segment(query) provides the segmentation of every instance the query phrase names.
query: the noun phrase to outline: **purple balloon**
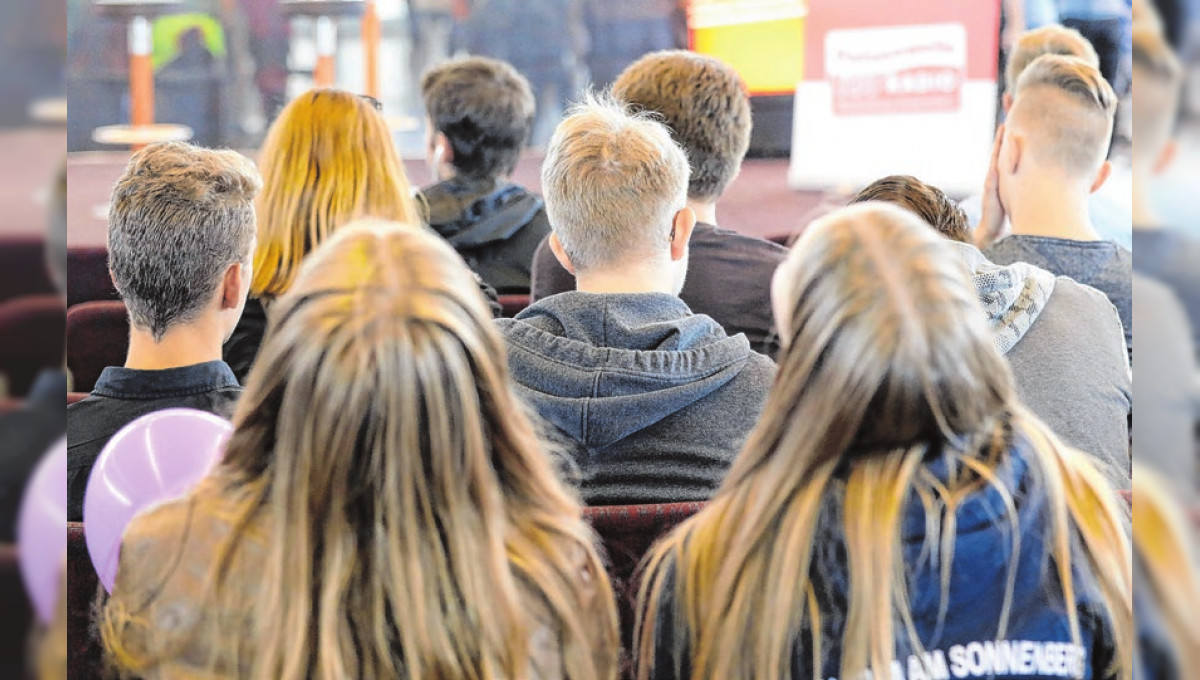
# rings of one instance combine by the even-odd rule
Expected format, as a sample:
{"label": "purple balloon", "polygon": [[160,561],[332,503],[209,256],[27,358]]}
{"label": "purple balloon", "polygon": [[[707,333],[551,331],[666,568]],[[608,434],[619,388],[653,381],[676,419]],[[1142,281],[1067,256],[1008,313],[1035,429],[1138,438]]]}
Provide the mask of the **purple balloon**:
{"label": "purple balloon", "polygon": [[160,503],[182,497],[200,481],[216,464],[233,429],[229,422],[213,414],[191,409],[167,409],[143,416],[126,425],[105,445],[90,474],[84,500],[84,518],[87,548],[101,583],[111,593],[118,565],[122,536],[130,521],[139,513]]}
{"label": "purple balloon", "polygon": [[65,561],[67,533],[67,442],[65,436],[47,452],[35,469],[23,493],[16,528],[20,569],[26,589],[39,619],[48,625],[53,621],[56,607],[59,603],[62,571]]}

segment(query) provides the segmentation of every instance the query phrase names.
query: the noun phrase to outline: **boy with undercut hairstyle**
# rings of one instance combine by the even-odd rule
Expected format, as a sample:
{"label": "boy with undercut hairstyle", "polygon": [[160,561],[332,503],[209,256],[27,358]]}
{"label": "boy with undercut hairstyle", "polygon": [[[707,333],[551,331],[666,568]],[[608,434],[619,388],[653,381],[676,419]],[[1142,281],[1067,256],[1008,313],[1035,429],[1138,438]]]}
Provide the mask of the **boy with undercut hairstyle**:
{"label": "boy with undercut hairstyle", "polygon": [[421,190],[429,225],[458,251],[469,266],[500,294],[527,294],[530,288],[532,259],[539,243],[550,231],[542,199],[507,179],[515,167],[534,121],[535,101],[528,81],[507,62],[481,57],[471,57],[442,64],[425,73],[420,88],[428,117],[427,156],[438,183]]}
{"label": "boy with undercut hairstyle", "polygon": [[[698,219],[690,244],[689,275],[680,296],[693,312],[709,315],[731,335],[744,332],[754,350],[774,357],[779,350],[768,303],[771,277],[788,252],[780,245],[718,227],[717,202],[738,174],[749,144],[752,119],[744,84],[733,68],[712,57],[686,51],[674,50],[650,53],[625,69],[613,86],[613,95],[633,108],[657,114],[686,153],[691,168],[686,202]],[[534,300],[574,289],[574,279],[555,259],[547,242],[541,243],[535,259],[532,296]]]}
{"label": "boy with undercut hairstyle", "polygon": [[[1124,329],[1127,348],[1132,358],[1132,253],[1117,243],[1101,239],[1091,221],[1088,198],[1103,185],[1112,171],[1107,155],[1118,98],[1096,67],[1081,59],[1062,55],[1044,55],[1034,60],[1018,79],[1014,102],[1008,121],[998,132],[983,197],[982,218],[974,238],[990,261],[1004,265],[1022,261],[1102,291],[1116,307]],[[1002,234],[1006,215],[1011,225],[1011,236]]]}
{"label": "boy with undercut hairstyle", "polygon": [[252,277],[252,256],[256,242],[254,200],[263,183],[251,160],[231,150],[211,150],[177,142],[151,145],[134,154],[114,189],[110,205],[108,235],[109,266],[113,281],[128,309],[131,339],[124,367],[105,367],[90,396],[67,408],[68,458],[68,521],[81,521],[84,494],[92,468],[108,440],[128,423],[147,413],[182,406],[229,417],[242,389],[231,368],[222,359],[222,344],[232,333],[242,313]]}

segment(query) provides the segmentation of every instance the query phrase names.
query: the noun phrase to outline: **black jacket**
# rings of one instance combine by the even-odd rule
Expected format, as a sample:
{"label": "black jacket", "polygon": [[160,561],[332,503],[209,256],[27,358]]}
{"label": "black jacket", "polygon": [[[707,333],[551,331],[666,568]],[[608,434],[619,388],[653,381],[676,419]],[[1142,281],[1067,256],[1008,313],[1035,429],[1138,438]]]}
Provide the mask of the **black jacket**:
{"label": "black jacket", "polygon": [[428,223],[435,231],[453,245],[469,266],[501,294],[529,294],[532,262],[539,243],[551,231],[542,199],[523,188],[499,178],[479,179],[457,177],[423,189],[422,196],[428,212]]}

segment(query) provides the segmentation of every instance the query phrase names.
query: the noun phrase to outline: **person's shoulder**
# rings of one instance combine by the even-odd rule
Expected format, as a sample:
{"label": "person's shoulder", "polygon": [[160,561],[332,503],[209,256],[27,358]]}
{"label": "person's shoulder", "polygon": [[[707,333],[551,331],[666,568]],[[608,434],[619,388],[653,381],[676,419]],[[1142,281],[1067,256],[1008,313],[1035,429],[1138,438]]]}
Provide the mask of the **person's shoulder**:
{"label": "person's shoulder", "polygon": [[1057,303],[1058,308],[1071,310],[1074,314],[1088,317],[1092,319],[1119,326],[1120,320],[1118,313],[1111,299],[1103,291],[1065,276],[1056,276],[1054,290],[1047,306],[1048,310],[1051,303]]}
{"label": "person's shoulder", "polygon": [[698,231],[694,235],[699,235],[702,241],[710,241],[724,250],[742,254],[748,258],[771,261],[776,264],[783,261],[788,255],[788,249],[781,245],[765,239],[730,229],[719,227],[712,227],[711,229]]}

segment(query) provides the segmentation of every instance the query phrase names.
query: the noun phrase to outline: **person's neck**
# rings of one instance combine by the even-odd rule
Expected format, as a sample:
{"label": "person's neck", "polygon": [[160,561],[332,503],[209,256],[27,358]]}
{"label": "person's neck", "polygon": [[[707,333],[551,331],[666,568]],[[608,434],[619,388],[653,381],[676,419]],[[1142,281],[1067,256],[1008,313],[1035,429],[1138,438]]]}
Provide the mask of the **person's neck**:
{"label": "person's neck", "polygon": [[582,292],[604,294],[660,293],[676,295],[676,288],[672,268],[668,267],[657,268],[628,268],[624,269],[586,272],[576,272],[576,289]]}
{"label": "person's neck", "polygon": [[716,202],[704,202],[688,197],[686,205],[695,213],[697,222],[717,226],[716,206]]}
{"label": "person's neck", "polygon": [[160,370],[183,367],[222,359],[222,345],[220,333],[216,332],[211,322],[195,322],[185,326],[178,326],[169,330],[160,341],[155,341],[151,333],[145,329],[131,328],[130,343],[125,368],[141,370]]}
{"label": "person's neck", "polygon": [[1163,227],[1162,219],[1155,208],[1149,190],[1152,180],[1150,173],[1139,169],[1135,166],[1132,185],[1132,225],[1134,229],[1158,229]]}
{"label": "person's neck", "polygon": [[1070,184],[1045,178],[1039,178],[1026,181],[1011,206],[1006,206],[1013,235],[1041,236],[1083,241],[1101,240],[1090,220],[1088,205],[1088,192]]}

